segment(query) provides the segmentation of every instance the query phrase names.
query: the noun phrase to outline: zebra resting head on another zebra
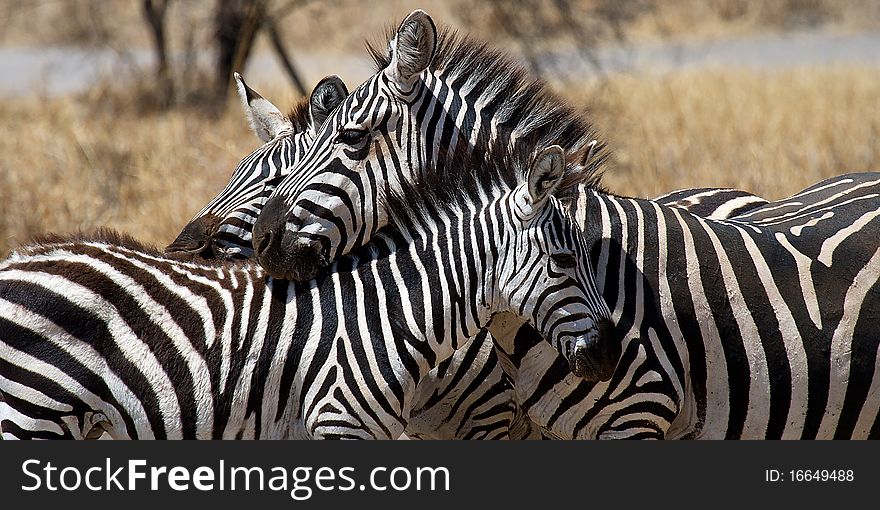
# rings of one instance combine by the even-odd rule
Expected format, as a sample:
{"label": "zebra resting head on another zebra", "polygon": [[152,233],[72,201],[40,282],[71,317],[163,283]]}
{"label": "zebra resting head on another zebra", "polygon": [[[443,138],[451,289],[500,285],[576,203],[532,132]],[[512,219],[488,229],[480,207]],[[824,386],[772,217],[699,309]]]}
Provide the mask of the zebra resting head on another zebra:
{"label": "zebra resting head on another zebra", "polygon": [[[430,180],[409,182],[406,193],[389,192],[384,199],[395,222],[366,245],[339,261],[323,277],[305,284],[272,279],[247,262],[202,263],[175,259],[116,236],[50,238],[15,251],[0,267],[0,423],[4,438],[92,438],[106,431],[114,438],[230,438],[253,437],[392,438],[402,433],[411,411],[417,382],[483,328],[495,313],[508,311],[532,323],[549,341],[576,346],[581,339],[598,350],[609,343],[609,361],[618,358],[606,337],[609,310],[599,297],[584,251],[586,243],[564,207],[552,194],[565,193],[563,156],[558,146],[541,151],[526,172],[511,159],[495,158],[478,168],[447,175],[458,187],[434,189]],[[599,362],[586,368],[610,371]],[[488,193],[484,185],[496,186],[498,193]]]}
{"label": "zebra resting head on another zebra", "polygon": [[[296,105],[286,119],[280,116],[278,109],[245,84],[241,76],[236,73],[235,78],[246,115],[256,135],[269,144],[276,138],[257,126],[270,126],[280,120],[282,127],[292,123],[295,134],[288,136],[295,141],[292,153],[277,167],[277,151],[258,151],[259,155],[251,155],[232,176],[215,202],[238,204],[227,208],[233,212],[218,221],[212,207],[207,206],[184,229],[175,243],[166,248],[166,254],[187,253],[187,244],[179,245],[181,237],[191,244],[194,228],[198,235],[198,242],[208,246],[198,256],[207,259],[217,255],[245,259],[252,257],[251,235],[253,223],[266,198],[278,181],[276,177],[285,175],[294,168],[311,143],[310,135],[325,119],[315,114],[315,110],[328,113],[345,98],[339,94],[344,87],[334,87],[320,93],[327,80],[318,84],[309,101]],[[513,397],[513,390],[499,362],[492,337],[483,331],[466,349],[459,350],[418,383],[416,402],[405,432],[408,438],[431,439],[494,439],[535,437],[538,430],[518,407]]]}
{"label": "zebra resting head on another zebra", "polygon": [[[505,375],[495,349],[494,337],[483,332],[475,338],[470,347],[459,351],[427,376],[418,385],[418,402],[405,431],[410,438],[460,439],[532,436],[537,427],[521,412],[521,403],[516,396],[516,391],[506,379],[513,375],[513,384],[528,388],[532,374],[524,375],[527,371],[508,369],[512,373]],[[311,144],[312,138],[306,136],[320,125],[311,121],[307,104],[304,100],[288,114],[289,123],[301,127],[292,137],[301,136],[294,153],[285,159],[282,167],[277,167],[277,151],[259,151],[259,155],[246,158],[248,172],[238,168],[221,194],[224,203],[236,204],[229,216],[222,218],[213,232],[203,228],[200,238],[211,248],[200,252],[203,257],[225,254],[247,259],[252,255],[251,234],[254,221],[266,198],[278,181],[277,176],[290,174]],[[721,219],[736,215],[767,201],[738,190],[702,188],[676,191],[655,200],[663,204],[679,207],[701,216]],[[246,115],[259,138],[269,144],[273,138],[269,129],[258,130],[258,126],[271,126],[280,119],[285,123],[278,109],[245,84],[243,79],[236,73],[236,80]],[[518,360],[507,365],[517,365],[525,344],[521,341],[515,347],[506,342],[514,337],[515,333],[500,343],[502,357]],[[321,111],[328,112],[344,99],[337,92],[344,89],[339,87],[326,90]],[[535,334],[519,336],[535,344],[544,342]],[[511,423],[528,423],[526,434],[516,432],[523,427]],[[193,226],[189,224],[180,235],[189,236]],[[559,370],[570,371],[562,359]],[[211,214],[211,207],[206,207],[201,214]],[[565,437],[570,437],[565,431],[553,430]],[[172,253],[176,251],[173,245],[165,250]],[[273,172],[265,173],[263,168],[271,168]],[[245,179],[239,178],[243,174],[250,175]],[[310,104],[322,103],[313,99]]]}
{"label": "zebra resting head on another zebra", "polygon": [[309,279],[331,261],[369,240],[387,221],[387,211],[376,202],[384,187],[398,188],[400,181],[426,173],[429,167],[443,173],[458,149],[470,151],[470,163],[479,166],[487,149],[499,155],[522,144],[534,147],[561,145],[572,163],[580,164],[585,172],[595,174],[606,155],[585,118],[553,95],[504,54],[466,36],[461,36],[447,29],[438,31],[428,14],[417,9],[402,22],[390,41],[388,53],[370,48],[378,68],[376,74],[354,90],[322,128],[296,170],[276,187],[254,225],[254,244],[257,260],[272,276],[296,280]]}
{"label": "zebra resting head on another zebra", "polygon": [[[612,314],[623,354],[609,382],[598,384],[573,380],[563,360],[528,327],[506,328],[494,337],[513,348],[501,349],[513,366],[517,401],[533,421],[559,437],[608,438],[787,438],[880,437],[880,376],[877,332],[880,328],[880,250],[878,246],[880,179],[875,173],[832,178],[774,204],[742,192],[713,191],[702,197],[686,192],[697,208],[679,206],[680,194],[654,201],[614,196],[593,183],[583,186],[569,207],[591,247],[590,262]],[[561,145],[577,164],[592,140],[587,122],[496,50],[435,27],[425,13],[417,10],[400,25],[386,53],[375,51],[378,72],[355,90],[326,122],[298,168],[276,188],[254,226],[255,256],[271,275],[299,277],[315,273],[320,266],[368,240],[388,221],[388,211],[378,198],[385,188],[398,189],[398,182],[433,171],[443,180],[446,160],[460,145],[469,148],[472,163],[528,141],[538,146]],[[602,162],[601,150],[585,164]],[[713,219],[690,213],[699,208]]]}
{"label": "zebra resting head on another zebra", "polygon": [[[438,174],[437,185],[446,188],[457,186],[447,178],[462,156],[469,166],[479,168],[489,156],[503,158],[524,149],[560,145],[568,157],[563,178],[591,186],[597,183],[599,167],[606,155],[584,118],[532,79],[506,56],[476,41],[447,30],[438,32],[428,14],[417,10],[403,21],[391,40],[388,56],[372,50],[380,70],[346,98],[328,119],[299,165],[277,186],[253,226],[255,257],[271,276],[296,281],[312,278],[333,260],[368,241],[389,221],[388,209],[380,199],[387,190],[400,191],[407,181]],[[598,373],[577,360],[589,359],[586,346],[575,347],[553,344],[576,372],[596,381]],[[475,110],[458,96],[464,94],[483,109]],[[500,176],[501,184],[511,184],[510,176]],[[501,188],[489,187],[484,192],[495,193]]]}
{"label": "zebra resting head on another zebra", "polygon": [[251,238],[252,226],[265,201],[276,185],[291,169],[295,168],[324,121],[349,93],[339,76],[327,76],[317,84],[308,98],[298,103],[285,115],[274,105],[248,86],[239,73],[234,73],[236,87],[247,119],[253,131],[264,144],[242,160],[235,169],[229,182],[223,190],[194,216],[177,237],[164,251],[169,254],[189,254],[203,257],[248,258],[252,257]]}

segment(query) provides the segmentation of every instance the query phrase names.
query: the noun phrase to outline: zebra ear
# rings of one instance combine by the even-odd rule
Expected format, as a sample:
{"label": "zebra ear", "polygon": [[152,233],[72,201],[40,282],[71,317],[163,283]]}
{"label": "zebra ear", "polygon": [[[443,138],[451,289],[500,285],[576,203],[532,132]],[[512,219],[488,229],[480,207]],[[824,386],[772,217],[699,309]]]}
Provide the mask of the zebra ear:
{"label": "zebra ear", "polygon": [[542,150],[536,154],[528,171],[527,182],[522,191],[521,201],[530,213],[540,207],[553,193],[562,181],[565,174],[565,155],[563,149],[557,145],[553,145]]}
{"label": "zebra ear", "polygon": [[312,127],[316,131],[321,127],[327,118],[333,111],[349,94],[347,88],[342,80],[336,75],[330,75],[321,80],[315,87],[312,92],[309,101]]}
{"label": "zebra ear", "polygon": [[403,89],[408,89],[422,72],[427,69],[433,59],[436,50],[437,38],[436,26],[430,16],[422,10],[415,10],[401,23],[394,38],[390,42],[392,60],[386,71]]}
{"label": "zebra ear", "polygon": [[284,131],[293,129],[292,122],[277,109],[274,105],[248,86],[239,73],[233,73],[237,90],[243,106],[246,117],[252,129],[259,139],[265,142],[271,141],[279,134]]}

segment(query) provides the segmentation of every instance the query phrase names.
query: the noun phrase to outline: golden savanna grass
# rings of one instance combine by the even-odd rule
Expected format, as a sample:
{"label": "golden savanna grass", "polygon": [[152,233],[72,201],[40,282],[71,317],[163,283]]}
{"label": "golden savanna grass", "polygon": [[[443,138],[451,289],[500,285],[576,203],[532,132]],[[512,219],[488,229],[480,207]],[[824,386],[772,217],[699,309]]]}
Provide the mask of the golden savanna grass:
{"label": "golden savanna grass", "polygon": [[95,98],[77,98],[11,100],[0,102],[0,254],[40,232],[61,232],[105,226],[127,231],[149,243],[167,244],[179,228],[224,185],[236,163],[257,145],[238,110],[230,108],[230,113],[218,120],[193,111],[171,111],[167,113],[142,116],[132,113],[133,109],[114,110],[94,108]]}
{"label": "golden savanna grass", "polygon": [[[682,187],[729,186],[742,188],[771,199],[780,198],[821,179],[842,173],[880,169],[880,69],[857,67],[835,67],[766,72],[741,70],[688,71],[669,74],[625,75],[561,90],[574,103],[587,108],[597,127],[606,135],[615,154],[604,180],[610,191],[635,196],[652,196]],[[135,106],[124,104],[126,95],[99,90],[76,98],[2,100],[0,108],[0,256],[37,233],[47,231],[61,232],[105,226],[125,230],[145,241],[165,246],[191,216],[223,187],[237,162],[258,145],[235,104],[217,119],[192,110],[173,110],[166,113],[139,115]],[[267,93],[280,106],[288,104],[290,97],[276,91]]]}
{"label": "golden savanna grass", "polygon": [[844,173],[880,170],[880,68],[843,67],[805,68],[782,71],[712,70],[687,71],[661,76],[619,76],[584,89],[567,91],[574,100],[589,107],[596,125],[605,133],[616,156],[614,166],[606,174],[604,181],[611,191],[648,198],[675,189],[704,186],[741,188],[769,199],[779,199],[820,180]]}

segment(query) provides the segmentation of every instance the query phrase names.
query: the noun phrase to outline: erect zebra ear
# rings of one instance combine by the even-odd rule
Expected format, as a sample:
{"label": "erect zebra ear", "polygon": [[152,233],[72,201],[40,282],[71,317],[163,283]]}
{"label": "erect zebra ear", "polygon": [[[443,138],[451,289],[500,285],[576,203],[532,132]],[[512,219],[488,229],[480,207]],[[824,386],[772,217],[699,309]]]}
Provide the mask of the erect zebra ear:
{"label": "erect zebra ear", "polygon": [[417,78],[420,73],[427,69],[434,57],[437,41],[437,32],[435,24],[429,15],[421,10],[415,10],[405,18],[399,27],[395,36],[390,42],[392,60],[386,71],[390,77],[396,81],[401,88],[409,88]]}
{"label": "erect zebra ear", "polygon": [[284,131],[293,129],[291,121],[274,105],[248,86],[239,73],[233,73],[237,90],[243,106],[246,117],[252,129],[259,139],[265,142],[271,141],[279,134]]}
{"label": "erect zebra ear", "polygon": [[319,129],[330,114],[349,94],[346,86],[342,80],[336,75],[331,75],[322,79],[315,87],[312,92],[309,100],[309,104],[312,126],[315,131]]}
{"label": "erect zebra ear", "polygon": [[542,150],[536,154],[528,171],[527,182],[518,192],[518,201],[524,209],[524,213],[529,214],[541,206],[553,193],[562,181],[565,174],[565,155],[563,149],[557,145],[553,145]]}

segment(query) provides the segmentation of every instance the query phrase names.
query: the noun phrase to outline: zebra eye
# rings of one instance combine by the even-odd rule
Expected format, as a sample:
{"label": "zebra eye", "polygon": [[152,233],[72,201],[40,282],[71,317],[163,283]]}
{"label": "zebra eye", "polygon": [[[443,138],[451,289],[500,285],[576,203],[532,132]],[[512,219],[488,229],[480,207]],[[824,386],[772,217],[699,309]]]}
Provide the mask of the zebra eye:
{"label": "zebra eye", "polygon": [[564,269],[573,269],[576,265],[576,260],[574,254],[570,253],[558,253],[550,255],[550,257],[554,264],[558,267]]}
{"label": "zebra eye", "polygon": [[344,143],[348,145],[357,145],[366,138],[368,131],[364,129],[343,129],[337,137],[337,141]]}

